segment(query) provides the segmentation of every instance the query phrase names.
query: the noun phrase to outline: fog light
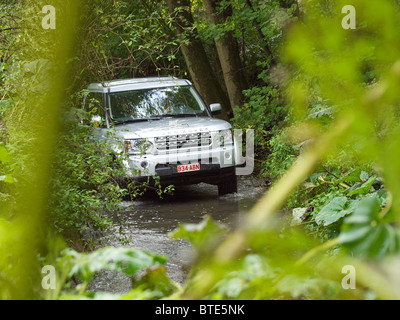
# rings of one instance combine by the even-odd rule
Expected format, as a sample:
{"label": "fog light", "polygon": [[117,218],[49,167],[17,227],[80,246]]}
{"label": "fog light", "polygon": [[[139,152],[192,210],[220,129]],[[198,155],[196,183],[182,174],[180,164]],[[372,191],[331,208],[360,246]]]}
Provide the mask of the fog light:
{"label": "fog light", "polygon": [[147,161],[142,161],[140,164],[143,169],[149,168],[148,167],[149,165]]}

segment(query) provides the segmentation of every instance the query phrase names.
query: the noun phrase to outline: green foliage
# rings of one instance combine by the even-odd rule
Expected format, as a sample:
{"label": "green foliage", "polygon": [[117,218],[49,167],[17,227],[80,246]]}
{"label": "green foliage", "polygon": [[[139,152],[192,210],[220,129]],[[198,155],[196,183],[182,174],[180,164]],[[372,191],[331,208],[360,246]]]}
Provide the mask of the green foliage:
{"label": "green foliage", "polygon": [[[11,160],[10,154],[9,153],[3,143],[0,143],[0,174],[4,171],[8,171],[6,166]],[[13,174],[7,173],[3,175],[0,175],[0,182],[9,183],[14,183],[15,181],[12,175]]]}
{"label": "green foliage", "polygon": [[376,179],[376,177],[371,177],[365,182],[359,186],[356,185],[351,191],[350,189],[348,194],[349,196],[357,194],[364,194],[368,193]]}
{"label": "green foliage", "polygon": [[71,249],[67,249],[63,252],[62,257],[59,261],[60,268],[66,265],[70,265],[70,269],[67,276],[70,278],[74,276],[87,283],[92,281],[94,273],[103,270],[110,270],[123,272],[126,276],[134,276],[139,270],[147,268],[155,264],[165,264],[167,258],[151,254],[138,249],[121,247],[117,248],[107,247],[102,248],[87,254],[83,253],[79,253]]}
{"label": "green foliage", "polygon": [[[256,299],[258,298],[260,286],[264,287],[263,291],[268,291],[267,284],[272,284],[272,280],[279,274],[279,269],[273,268],[269,263],[267,258],[263,256],[254,254],[248,254],[239,264],[236,270],[230,270],[223,279],[218,282],[213,289],[208,297],[210,299]],[[275,287],[271,290],[274,291]]]}
{"label": "green foliage", "polygon": [[374,175],[374,171],[368,166],[363,166],[359,165],[356,169],[334,168],[321,167],[319,171],[312,174],[308,180],[304,182],[292,196],[288,203],[288,207],[307,207],[311,209],[307,215],[306,229],[324,239],[331,239],[339,235],[344,218],[354,213],[360,205],[362,199],[372,197],[377,197],[381,205],[381,209],[385,208],[388,204],[389,193],[382,184],[382,181]]}
{"label": "green foliage", "polygon": [[349,200],[345,197],[336,197],[331,201],[327,205],[323,207],[316,217],[315,220],[318,225],[322,224],[325,226],[327,226],[338,221],[340,219],[354,212],[354,211],[358,204],[359,200]]}
{"label": "green foliage", "polygon": [[[388,256],[398,259],[399,242],[398,223],[400,211],[399,122],[400,36],[398,3],[388,0],[352,1],[357,10],[357,30],[344,30],[341,26],[341,9],[347,1],[303,1],[299,12],[296,1],[219,1],[219,11],[232,6],[232,14],[224,25],[214,26],[203,18],[204,11],[199,1],[193,2],[197,28],[211,58],[216,56],[211,39],[233,30],[252,88],[245,92],[246,106],[236,108],[235,127],[256,129],[256,145],[262,175],[273,183],[273,187],[250,211],[236,231],[224,232],[207,216],[199,225],[182,225],[170,235],[189,240],[200,254],[182,290],[167,278],[164,267],[165,258],[133,249],[105,248],[86,255],[69,250],[59,261],[64,286],[73,276],[84,282],[71,289],[59,288],[55,298],[113,298],[100,294],[85,293],[86,286],[96,272],[105,269],[119,271],[133,277],[140,270],[147,269],[144,277],[134,281],[132,290],[118,299],[197,298],[218,299],[309,299],[336,298],[362,299],[372,294],[379,298],[399,297],[398,287],[392,285],[397,276],[378,259]],[[111,221],[105,212],[116,212],[119,200],[125,193],[113,180],[120,172],[111,151],[89,138],[90,127],[71,122],[61,123],[66,130],[57,136],[58,113],[67,86],[80,87],[90,79],[102,80],[111,78],[162,73],[185,75],[179,48],[188,38],[177,39],[171,31],[172,22],[164,3],[145,1],[118,1],[106,3],[96,1],[79,5],[84,8],[80,53],[65,54],[72,45],[71,32],[61,27],[52,34],[30,27],[10,37],[0,34],[7,51],[0,47],[0,78],[1,84],[0,117],[7,124],[5,144],[0,144],[0,184],[2,201],[0,223],[1,247],[8,249],[0,255],[2,298],[35,296],[38,287],[37,254],[52,243],[44,240],[48,218],[52,218],[58,231],[108,227]],[[35,25],[43,1],[8,2],[0,10],[2,26],[13,28],[16,24],[9,12],[22,16],[25,27]],[[300,226],[289,226],[276,215],[285,204],[289,208],[297,206],[312,208]],[[358,290],[344,291],[340,285],[342,265],[357,265]],[[79,12],[76,8],[60,4],[58,25],[76,27],[66,12]],[[66,76],[66,68],[74,70],[74,80],[67,84],[51,74]],[[57,46],[64,49],[54,65],[42,58],[55,59]],[[302,21],[289,27],[293,15]],[[289,82],[285,97],[282,84],[286,78]],[[69,45],[62,48],[55,34]],[[54,89],[43,94],[43,88]],[[214,58],[213,63],[218,71],[218,63]],[[277,56],[284,66],[277,65]],[[49,200],[47,189],[53,193]]]}
{"label": "green foliage", "polygon": [[9,153],[4,144],[0,141],[0,202],[2,206],[8,208],[5,210],[11,210],[11,208],[14,204],[11,200],[12,189],[11,187],[16,181],[11,172],[11,169],[9,164],[11,161],[11,157]]}
{"label": "green foliage", "polygon": [[[300,118],[316,116],[323,125],[316,127],[317,123],[309,122],[309,129],[316,137],[331,129],[333,124],[337,124],[340,117],[355,117],[350,129],[341,141],[337,141],[331,157],[339,157],[335,161],[327,160],[332,166],[327,179],[326,175],[315,173],[320,181],[325,184],[325,188],[314,194],[309,194],[308,205],[314,206],[314,216],[320,233],[328,232],[331,236],[337,236],[344,221],[352,221],[352,216],[358,214],[372,196],[379,200],[380,205],[374,211],[390,210],[393,219],[393,204],[386,200],[388,192],[393,192],[389,186],[387,173],[394,169],[395,165],[390,165],[380,157],[384,152],[385,146],[381,144],[384,140],[393,141],[390,132],[394,134],[398,129],[395,110],[398,102],[388,89],[372,112],[370,108],[374,103],[354,104],[354,101],[365,101],[364,94],[370,99],[381,82],[388,78],[393,80],[390,69],[396,61],[396,55],[383,56],[380,42],[393,40],[394,31],[386,26],[380,30],[385,36],[376,37],[378,20],[370,16],[375,9],[381,14],[388,14],[390,5],[386,3],[382,4],[371,3],[357,11],[358,27],[354,33],[348,33],[342,28],[328,28],[332,18],[344,3],[337,3],[331,6],[324,6],[317,1],[312,1],[308,9],[315,13],[307,15],[308,22],[294,29],[292,35],[305,43],[314,44],[313,49],[302,47],[305,51],[300,52],[292,46],[292,42],[288,42],[287,50],[290,61],[301,66],[302,77],[292,82],[291,91],[296,113]],[[379,255],[387,249],[380,251],[367,243],[372,239],[385,243],[396,243],[397,231],[389,233],[383,223],[378,223],[376,234],[364,225],[363,234],[359,224],[351,228],[347,225],[346,234],[350,239],[352,235],[364,244],[353,245],[354,251],[362,255]],[[364,162],[374,162],[377,167],[386,162],[378,180],[376,173],[370,173],[362,167]],[[315,112],[317,98],[322,101],[321,95],[329,105]],[[331,31],[323,38],[315,33],[316,27]],[[342,53],[339,59],[333,59],[332,55],[340,49]],[[352,39],[356,45],[350,47],[343,44]],[[379,188],[383,180],[390,191]],[[368,15],[368,24],[359,23]],[[350,163],[354,170],[344,169]],[[375,30],[366,37],[366,30]],[[321,116],[327,118],[322,123]],[[317,186],[310,187],[314,192]],[[392,209],[383,209],[389,205]],[[371,76],[365,77],[366,71]],[[379,109],[379,117],[375,112]],[[359,239],[355,236],[359,231]],[[394,244],[390,248],[397,248]],[[368,65],[367,69],[362,66]]]}
{"label": "green foliage", "polygon": [[256,156],[262,162],[257,164],[257,172],[269,182],[276,180],[294,161],[296,154],[292,144],[288,140],[284,129],[287,113],[287,109],[284,105],[279,92],[277,88],[270,86],[255,87],[244,92],[245,96],[248,101],[243,107],[234,107],[235,118],[233,120],[233,125],[235,128],[248,129],[255,129],[254,141]]}
{"label": "green foliage", "polygon": [[239,264],[237,270],[231,271],[226,273],[225,277],[216,284],[211,293],[207,298],[212,299],[237,299],[241,300],[280,299],[284,300],[291,299],[319,299],[323,296],[327,296],[332,295],[341,291],[341,287],[339,283],[319,278],[311,277],[304,277],[294,274],[287,275],[278,281],[277,280],[282,273],[282,269],[272,266],[269,258],[261,255],[249,254]]}
{"label": "green foliage", "polygon": [[[247,252],[233,261],[228,262],[217,258],[215,265],[210,257],[203,253],[209,252],[214,246],[207,242],[202,246],[195,245],[203,242],[203,239],[215,240],[219,238],[219,234],[213,236],[208,229],[204,227],[204,220],[199,225],[186,228],[182,237],[194,244],[197,252],[203,254],[198,256],[198,262],[191,271],[189,278],[184,287],[184,298],[193,298],[194,293],[201,290],[203,299],[242,299],[246,300],[253,299],[320,299],[324,297],[330,298],[343,292],[340,282],[335,276],[327,279],[323,277],[323,272],[328,266],[324,261],[320,261],[315,265],[296,264],[296,261],[315,245],[305,234],[291,228],[286,224],[275,222],[279,227],[253,233],[248,243]],[[349,298],[358,298],[362,296],[362,291],[349,292]],[[182,225],[177,232],[181,234]],[[209,281],[213,284],[206,286]],[[175,232],[171,233],[176,237]]]}
{"label": "green foliage", "polygon": [[[357,9],[357,30],[346,30],[341,27],[341,8],[348,3],[344,1],[329,2],[316,0],[304,3],[302,23],[296,24],[289,32],[284,50],[287,66],[291,79],[288,94],[293,110],[292,119],[296,121],[289,129],[289,141],[310,142],[300,148],[300,154],[292,166],[249,213],[239,229],[231,233],[212,255],[199,263],[184,292],[188,297],[203,297],[210,293],[218,297],[247,297],[241,294],[249,289],[252,298],[341,297],[364,298],[369,294],[365,287],[373,288],[376,297],[398,297],[398,291],[392,283],[397,277],[396,272],[387,272],[383,278],[374,266],[384,267],[385,262],[377,259],[389,255],[398,260],[399,182],[398,150],[399,60],[398,44],[399,34],[394,22],[399,20],[398,4],[391,1],[356,1],[352,3]],[[290,231],[282,230],[275,213],[289,196],[295,192],[295,197],[301,196],[307,206],[314,207],[310,220]],[[346,264],[356,265],[362,288],[346,295],[337,284],[337,275],[329,271]],[[269,257],[270,272],[260,276],[260,286],[255,285],[256,281],[248,272],[249,264],[244,263],[251,253]],[[307,233],[297,232],[313,224],[322,229],[334,231],[325,243],[317,245]],[[282,287],[290,288],[288,297],[281,291]],[[296,296],[297,288],[309,288]],[[336,247],[335,255],[327,250]]]}
{"label": "green foliage", "polygon": [[116,167],[114,153],[106,143],[95,140],[91,127],[82,125],[75,120],[66,122],[65,132],[59,137],[53,165],[53,172],[49,187],[52,191],[49,201],[50,218],[53,222],[56,231],[65,234],[72,232],[83,234],[89,229],[108,229],[112,224],[111,216],[118,213],[120,200],[126,195],[126,190],[120,189],[118,185],[113,182],[113,177],[121,173],[122,167]]}
{"label": "green foliage", "polygon": [[[171,294],[180,287],[166,277],[164,265],[167,260],[164,256],[156,255],[135,248],[119,247],[105,247],[89,253],[81,253],[69,248],[63,250],[60,256],[56,258],[57,272],[57,289],[47,292],[49,299],[73,300],[80,299],[118,299],[122,300],[129,299],[157,299]],[[86,290],[88,285],[95,279],[98,273],[107,270],[119,272],[132,279],[132,288],[128,293],[120,295],[113,295],[101,292],[91,292]],[[144,271],[143,275],[135,279],[139,271]]]}
{"label": "green foliage", "polygon": [[208,214],[203,219],[203,221],[198,224],[180,224],[179,227],[170,233],[170,238],[175,239],[180,238],[188,241],[198,250],[206,248],[215,245],[215,241],[217,241],[223,235],[225,230],[223,226],[216,223],[212,219]]}
{"label": "green foliage", "polygon": [[297,157],[299,152],[295,148],[292,142],[288,139],[287,134],[287,130],[283,129],[280,133],[277,133],[269,139],[268,143],[270,152],[262,163],[261,166],[260,174],[264,177],[269,181],[273,182],[283,175],[294,162]]}
{"label": "green foliage", "polygon": [[378,197],[374,196],[362,199],[353,214],[344,220],[342,230],[339,236],[339,243],[343,244],[344,248],[350,252],[363,256],[381,257],[385,255],[398,253],[400,248],[400,235],[398,229],[390,224],[390,219],[381,214],[381,204]]}
{"label": "green foliage", "polygon": [[[281,100],[280,94],[277,88],[267,86],[263,87],[255,87],[244,92],[245,96],[248,98],[248,102],[242,107],[235,106],[235,126],[239,128],[251,128],[259,131],[267,137],[269,132],[270,135],[284,119],[286,115],[286,110]],[[261,145],[266,140],[262,141],[262,136],[256,141],[256,145]]]}
{"label": "green foliage", "polygon": [[175,75],[180,72],[181,67],[179,62],[182,62],[178,43],[171,28],[171,24],[165,4],[160,2],[140,1],[122,1],[105,3],[101,1],[86,2],[82,9],[85,14],[82,18],[82,31],[80,35],[81,51],[77,56],[73,64],[77,74],[81,74],[81,79],[89,78],[93,81],[104,81],[112,79],[140,76],[159,75]]}

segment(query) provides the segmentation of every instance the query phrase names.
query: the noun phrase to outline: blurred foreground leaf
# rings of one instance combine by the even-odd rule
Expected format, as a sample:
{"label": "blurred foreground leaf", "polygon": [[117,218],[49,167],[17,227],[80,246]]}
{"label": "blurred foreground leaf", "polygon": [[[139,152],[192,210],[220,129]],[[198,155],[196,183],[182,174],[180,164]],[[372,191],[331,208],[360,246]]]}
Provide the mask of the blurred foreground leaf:
{"label": "blurred foreground leaf", "polygon": [[149,253],[139,249],[134,248],[120,247],[116,248],[110,247],[106,247],[97,250],[91,253],[79,253],[71,249],[67,249],[60,260],[59,265],[62,269],[64,264],[69,264],[71,267],[68,273],[68,277],[76,276],[77,278],[90,283],[95,272],[102,270],[112,270],[122,272],[128,276],[133,276],[140,270],[156,265],[162,265],[166,263],[166,258],[162,256]]}
{"label": "blurred foreground leaf", "polygon": [[339,243],[343,244],[346,249],[351,252],[356,253],[362,256],[382,256],[386,254],[391,254],[398,253],[400,248],[400,238],[398,230],[393,226],[380,217],[380,203],[377,197],[373,196],[374,197],[365,198],[361,200],[359,205],[353,214],[344,220],[344,224],[341,232],[339,236]]}
{"label": "blurred foreground leaf", "polygon": [[204,216],[202,221],[198,224],[191,223],[187,224],[180,224],[177,229],[171,232],[169,235],[172,239],[176,239],[180,238],[188,241],[197,249],[204,248],[213,243],[213,242],[224,234],[225,234],[226,230],[223,226],[214,222],[210,216]]}

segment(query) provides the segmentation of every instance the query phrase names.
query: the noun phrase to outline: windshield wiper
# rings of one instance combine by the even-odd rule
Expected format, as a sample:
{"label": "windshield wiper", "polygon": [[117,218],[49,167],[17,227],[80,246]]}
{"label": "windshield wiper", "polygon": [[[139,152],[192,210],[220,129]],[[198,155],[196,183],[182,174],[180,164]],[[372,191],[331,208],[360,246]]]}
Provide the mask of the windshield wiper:
{"label": "windshield wiper", "polygon": [[118,125],[121,124],[132,123],[139,122],[143,122],[153,120],[159,120],[162,118],[156,117],[153,117],[149,118],[145,118],[133,119],[129,119],[121,121],[119,121],[113,122]]}
{"label": "windshield wiper", "polygon": [[160,116],[164,118],[169,117],[177,117],[175,118],[184,117],[194,117],[192,116],[196,117],[199,116],[195,113],[184,113],[180,114],[165,114]]}

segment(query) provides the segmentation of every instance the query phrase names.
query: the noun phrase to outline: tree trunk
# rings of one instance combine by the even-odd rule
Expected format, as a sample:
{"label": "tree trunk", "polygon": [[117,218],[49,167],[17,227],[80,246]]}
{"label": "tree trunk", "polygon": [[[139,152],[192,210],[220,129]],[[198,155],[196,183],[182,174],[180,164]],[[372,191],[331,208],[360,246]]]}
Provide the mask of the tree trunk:
{"label": "tree trunk", "polygon": [[193,28],[194,20],[191,11],[190,4],[190,0],[166,0],[168,8],[174,20],[174,30],[177,36],[182,40],[181,49],[190,74],[195,87],[208,105],[212,103],[221,103],[222,111],[220,117],[226,120],[232,115],[232,110],[230,106],[229,101],[224,92],[220,86],[211,66],[202,43],[197,35],[197,30]]}
{"label": "tree trunk", "polygon": [[[248,89],[248,85],[243,70],[243,68],[239,53],[239,46],[231,31],[227,31],[222,36],[214,38],[222,69],[225,83],[228,92],[230,103],[232,108],[235,106],[242,106],[244,101],[243,90]],[[221,13],[217,14],[217,7],[219,3],[219,0],[203,0],[204,8],[205,6],[207,16],[210,22],[215,25],[222,24],[225,22],[226,18],[232,15],[232,10],[230,6]]]}

